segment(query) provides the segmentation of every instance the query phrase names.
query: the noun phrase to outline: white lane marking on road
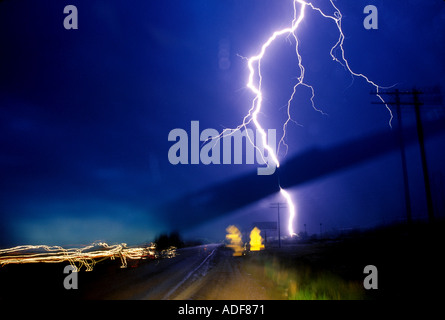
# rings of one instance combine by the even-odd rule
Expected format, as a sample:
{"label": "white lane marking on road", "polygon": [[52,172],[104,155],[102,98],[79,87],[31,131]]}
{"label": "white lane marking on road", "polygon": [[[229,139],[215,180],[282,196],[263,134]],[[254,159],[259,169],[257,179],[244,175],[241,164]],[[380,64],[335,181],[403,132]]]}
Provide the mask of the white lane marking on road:
{"label": "white lane marking on road", "polygon": [[180,282],[163,297],[162,300],[166,300],[170,296],[186,281],[205,263],[214,253],[218,247],[216,247],[195,269],[188,273],[186,277],[185,276],[181,282]]}

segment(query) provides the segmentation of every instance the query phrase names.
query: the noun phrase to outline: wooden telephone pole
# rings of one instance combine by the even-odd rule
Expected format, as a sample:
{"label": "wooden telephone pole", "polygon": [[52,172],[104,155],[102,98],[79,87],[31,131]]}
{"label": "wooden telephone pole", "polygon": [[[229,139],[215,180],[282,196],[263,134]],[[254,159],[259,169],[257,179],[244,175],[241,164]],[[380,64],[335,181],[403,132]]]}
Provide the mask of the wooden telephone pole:
{"label": "wooden telephone pole", "polygon": [[278,217],[277,224],[278,240],[279,248],[281,248],[281,242],[280,225],[280,209],[286,208],[286,204],[284,203],[276,202],[278,203],[272,203],[270,207],[270,208],[277,209]]}
{"label": "wooden telephone pole", "polygon": [[[401,106],[414,106],[417,130],[421,159],[423,174],[429,221],[434,222],[434,209],[429,175],[424,140],[424,133],[423,129],[420,109],[425,103],[421,102],[418,95],[423,95],[426,93],[415,89],[408,91],[400,91],[396,89],[393,91],[373,92],[370,94],[384,96],[385,95],[394,97],[394,101],[386,102],[372,102],[372,104],[396,105],[396,110],[398,122],[398,132],[401,151],[402,164],[402,168],[404,179],[404,183],[405,201],[407,213],[407,219],[408,223],[411,223],[412,217],[408,179],[405,150],[403,134]],[[401,102],[401,95],[412,95],[412,102]],[[439,100],[428,104],[440,104]],[[437,96],[438,89],[431,93]]]}

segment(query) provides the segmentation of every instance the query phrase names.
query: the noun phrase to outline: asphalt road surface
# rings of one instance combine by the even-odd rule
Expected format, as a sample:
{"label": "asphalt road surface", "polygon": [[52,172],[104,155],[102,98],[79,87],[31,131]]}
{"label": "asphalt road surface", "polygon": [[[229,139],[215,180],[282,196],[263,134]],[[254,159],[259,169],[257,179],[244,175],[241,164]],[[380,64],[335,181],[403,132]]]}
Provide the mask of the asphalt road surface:
{"label": "asphalt road surface", "polygon": [[[245,267],[246,257],[232,257],[232,250],[217,244],[205,245],[181,249],[177,251],[176,257],[143,263],[134,268],[121,269],[111,268],[92,277],[87,273],[79,274],[79,282],[80,298],[89,299],[138,299],[161,300],[179,299],[183,300],[190,299],[202,300],[207,299],[267,299],[274,298],[269,290],[262,286],[260,280],[254,278]],[[85,283],[81,283],[85,277]]]}

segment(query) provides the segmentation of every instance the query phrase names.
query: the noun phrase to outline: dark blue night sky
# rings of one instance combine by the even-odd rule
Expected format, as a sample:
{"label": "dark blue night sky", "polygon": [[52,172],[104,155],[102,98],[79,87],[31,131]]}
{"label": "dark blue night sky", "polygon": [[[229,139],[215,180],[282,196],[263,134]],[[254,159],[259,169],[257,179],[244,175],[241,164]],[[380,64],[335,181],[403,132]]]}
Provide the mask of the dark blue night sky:
{"label": "dark blue night sky", "polygon": [[[195,227],[180,230],[187,237],[205,238],[215,241],[223,239],[226,226],[233,223],[247,229],[253,221],[271,221],[277,218],[269,203],[283,200],[276,194],[227,214],[196,220],[193,212],[163,212],[159,208],[184,196],[255,171],[258,165],[171,165],[167,156],[172,144],[167,138],[171,129],[180,128],[190,132],[190,121],[199,121],[201,129],[213,128],[219,131],[239,125],[250,107],[254,95],[246,88],[248,70],[245,58],[257,54],[262,44],[276,29],[288,26],[293,19],[292,0],[240,0],[140,1],[24,1],[3,0],[0,6],[0,245],[33,244],[84,244],[97,240],[137,244],[191,222]],[[335,1],[342,13],[346,55],[352,69],[367,76],[380,85],[406,89],[439,86],[445,93],[445,2],[440,0],[350,1]],[[323,115],[311,109],[309,90],[299,89],[292,108],[292,116],[300,125],[291,124],[287,133],[288,155],[281,154],[281,162],[316,148],[323,150],[378,133],[396,133],[397,121],[393,121],[393,130],[389,125],[390,113],[381,105],[370,104],[377,99],[369,93],[374,89],[360,78],[354,78],[328,55],[339,36],[335,24],[309,9],[298,33],[307,82],[316,90],[315,104],[328,115]],[[310,233],[318,232],[320,222],[327,231],[355,227],[364,228],[396,221],[405,218],[400,152],[397,148],[380,156],[304,182],[290,190],[297,204],[298,216],[295,224],[298,232],[305,223]],[[262,62],[263,70],[264,108],[261,118],[265,127],[277,129],[279,136],[286,117],[285,106],[299,75],[294,45],[284,37],[272,46]],[[445,211],[444,131],[426,139],[426,147],[436,213],[443,216]],[[406,148],[414,219],[427,219],[426,207],[418,144],[414,141]],[[369,3],[379,9],[378,30],[365,30],[363,8]],[[78,8],[78,30],[65,30],[63,8],[70,3]],[[444,109],[424,106],[422,114],[425,123],[445,119]],[[404,126],[415,126],[414,111],[406,107],[403,112]],[[312,2],[329,11],[329,0]]]}

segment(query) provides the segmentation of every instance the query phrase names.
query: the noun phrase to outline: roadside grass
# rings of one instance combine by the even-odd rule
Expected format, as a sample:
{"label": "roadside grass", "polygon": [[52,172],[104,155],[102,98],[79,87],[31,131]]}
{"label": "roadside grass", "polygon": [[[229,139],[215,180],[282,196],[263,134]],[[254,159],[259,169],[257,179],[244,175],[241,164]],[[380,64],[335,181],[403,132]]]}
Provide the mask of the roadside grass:
{"label": "roadside grass", "polygon": [[357,300],[364,299],[363,289],[363,285],[355,281],[347,281],[328,271],[313,271],[307,266],[298,266],[291,268],[282,264],[275,258],[271,261],[265,261],[263,266],[264,270],[264,275],[275,284],[288,300]]}

